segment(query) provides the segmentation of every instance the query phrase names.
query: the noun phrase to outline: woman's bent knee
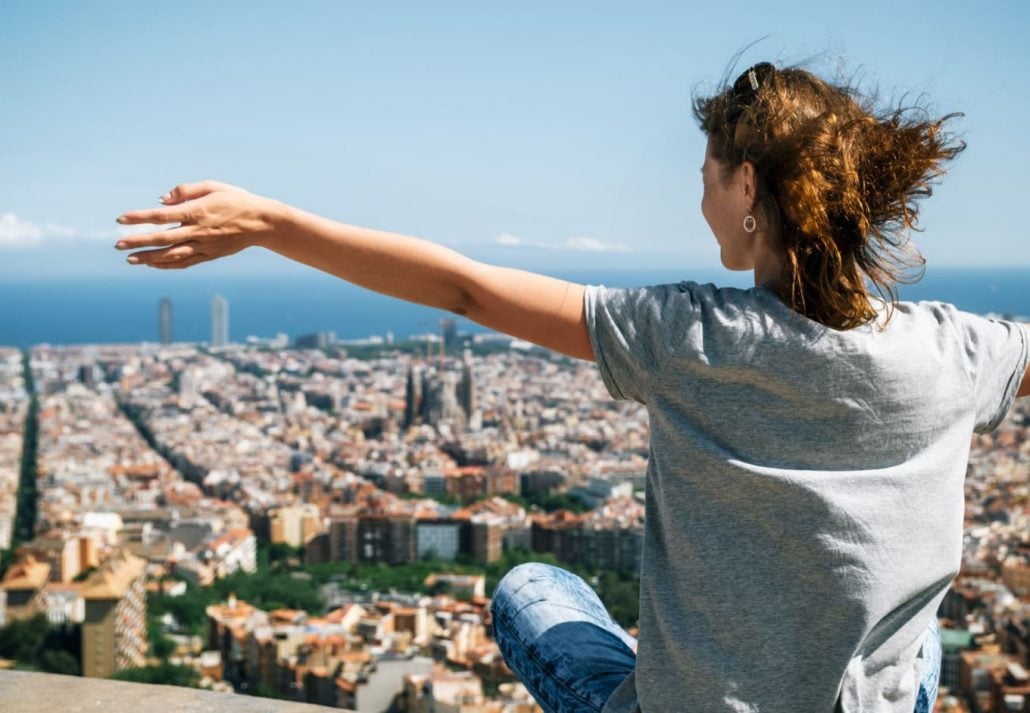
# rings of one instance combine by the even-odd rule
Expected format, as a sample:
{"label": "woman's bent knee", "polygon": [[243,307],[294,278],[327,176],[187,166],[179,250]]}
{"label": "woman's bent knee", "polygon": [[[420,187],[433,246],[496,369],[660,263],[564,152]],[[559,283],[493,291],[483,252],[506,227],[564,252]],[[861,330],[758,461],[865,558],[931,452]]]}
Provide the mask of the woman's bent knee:
{"label": "woman's bent knee", "polygon": [[540,578],[552,577],[559,568],[540,562],[527,562],[518,565],[509,570],[498,583],[494,591],[494,597],[508,593],[529,581]]}
{"label": "woman's bent knee", "polygon": [[541,562],[527,562],[518,565],[509,570],[501,579],[496,586],[491,597],[491,610],[495,615],[499,608],[505,604],[513,594],[531,581],[550,578],[554,578],[559,572],[560,568]]}

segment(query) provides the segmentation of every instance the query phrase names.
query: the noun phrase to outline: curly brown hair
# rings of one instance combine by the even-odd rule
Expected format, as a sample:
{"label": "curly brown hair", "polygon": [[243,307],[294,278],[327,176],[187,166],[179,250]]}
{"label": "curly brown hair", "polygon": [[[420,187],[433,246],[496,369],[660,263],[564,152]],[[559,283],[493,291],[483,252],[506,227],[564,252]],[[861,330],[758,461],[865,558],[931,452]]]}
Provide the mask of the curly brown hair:
{"label": "curly brown hair", "polygon": [[[693,113],[709,139],[710,151],[725,169],[724,177],[749,160],[756,173],[756,207],[778,240],[785,266],[777,286],[781,298],[794,310],[831,328],[848,329],[871,322],[878,314],[871,304],[867,279],[888,305],[888,321],[898,299],[895,284],[920,280],[925,260],[909,239],[909,230],[918,230],[915,199],[931,195],[931,184],[944,173],[943,164],[965,149],[965,143],[944,131],[944,123],[962,114],[954,113],[933,120],[924,107],[899,105],[880,111],[852,85],[838,86],[797,67],[779,68],[760,62],[712,96],[694,96]],[[913,268],[921,269],[914,277],[906,272]]]}

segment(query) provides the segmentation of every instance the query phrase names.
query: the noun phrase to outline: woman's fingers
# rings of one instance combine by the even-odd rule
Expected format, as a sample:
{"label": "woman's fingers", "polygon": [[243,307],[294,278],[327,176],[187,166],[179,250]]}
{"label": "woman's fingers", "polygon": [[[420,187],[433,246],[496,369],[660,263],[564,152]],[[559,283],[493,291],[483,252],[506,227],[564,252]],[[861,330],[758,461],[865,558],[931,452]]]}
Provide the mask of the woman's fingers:
{"label": "woman's fingers", "polygon": [[156,252],[160,253],[153,257],[151,264],[161,264],[175,261],[199,255],[198,249],[199,245],[196,242],[190,241]]}
{"label": "woman's fingers", "polygon": [[178,185],[158,199],[166,205],[172,207],[131,211],[118,217],[116,222],[123,224],[163,224],[176,222],[183,223],[194,222],[199,205],[189,202],[203,197],[217,190],[232,188],[227,184],[209,180],[196,183]]}
{"label": "woman's fingers", "polygon": [[198,243],[190,241],[162,249],[139,252],[131,254],[127,259],[134,264],[148,264],[153,265],[170,262],[198,255]]}
{"label": "woman's fingers", "polygon": [[131,249],[143,247],[163,247],[178,244],[190,238],[195,232],[195,226],[189,225],[184,225],[172,229],[145,234],[129,236],[120,239],[114,246],[118,249]]}
{"label": "woman's fingers", "polygon": [[153,209],[132,211],[126,213],[117,218],[116,222],[123,224],[162,224],[178,222],[180,223],[191,222],[193,212],[189,204],[170,208]]}
{"label": "woman's fingers", "polygon": [[210,258],[204,255],[194,255],[194,256],[178,260],[161,263],[156,263],[150,266],[159,269],[182,269],[209,260]]}
{"label": "woman's fingers", "polygon": [[228,188],[227,184],[211,180],[207,180],[196,183],[179,184],[158,199],[166,205],[173,205],[201,197],[216,190]]}

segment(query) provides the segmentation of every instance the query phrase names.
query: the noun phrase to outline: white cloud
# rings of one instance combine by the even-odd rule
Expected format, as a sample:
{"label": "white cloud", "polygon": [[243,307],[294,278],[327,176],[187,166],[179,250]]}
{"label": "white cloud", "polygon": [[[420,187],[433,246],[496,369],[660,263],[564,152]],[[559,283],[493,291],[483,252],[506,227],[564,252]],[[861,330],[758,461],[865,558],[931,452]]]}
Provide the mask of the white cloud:
{"label": "white cloud", "polygon": [[594,238],[579,236],[571,236],[561,243],[536,242],[528,241],[514,234],[502,233],[496,237],[494,242],[499,245],[507,246],[539,248],[551,250],[587,252],[616,252],[625,253],[632,252],[630,247],[620,244],[603,242]]}
{"label": "white cloud", "polygon": [[606,243],[593,238],[578,236],[574,236],[567,239],[564,244],[565,248],[570,250],[594,252],[632,252],[628,246],[612,243]]}
{"label": "white cloud", "polygon": [[20,219],[12,213],[5,213],[0,216],[0,247],[30,247],[35,246],[42,242],[44,235],[42,228],[30,222]]}
{"label": "white cloud", "polygon": [[43,245],[56,243],[65,244],[78,242],[112,240],[140,231],[140,226],[119,226],[114,230],[82,230],[52,223],[40,224],[20,218],[12,212],[0,214],[0,249],[8,248],[17,249],[32,249]]}
{"label": "white cloud", "polygon": [[507,233],[502,233],[496,237],[495,242],[501,245],[507,245],[511,246],[523,244],[523,240],[518,236]]}

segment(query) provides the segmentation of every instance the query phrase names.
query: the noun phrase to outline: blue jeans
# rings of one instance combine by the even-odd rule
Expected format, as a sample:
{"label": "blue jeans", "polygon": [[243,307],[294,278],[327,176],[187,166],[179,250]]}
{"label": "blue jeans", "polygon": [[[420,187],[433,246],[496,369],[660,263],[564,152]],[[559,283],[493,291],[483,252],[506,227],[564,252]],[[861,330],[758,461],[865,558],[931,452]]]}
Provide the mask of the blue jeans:
{"label": "blue jeans", "polygon": [[[593,589],[578,576],[564,569],[541,563],[526,563],[513,568],[499,582],[493,594],[491,605],[494,634],[505,662],[547,713],[561,713],[569,711],[600,711],[612,692],[634,668],[636,640],[614,621]],[[925,634],[926,653],[923,674],[914,713],[930,713],[936,700],[942,648],[936,618]]]}

